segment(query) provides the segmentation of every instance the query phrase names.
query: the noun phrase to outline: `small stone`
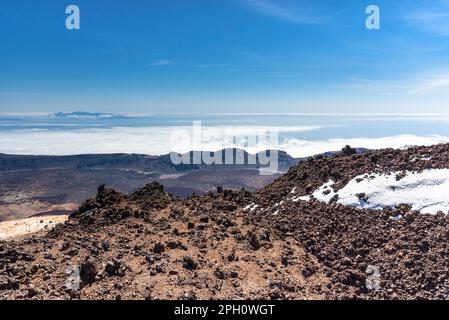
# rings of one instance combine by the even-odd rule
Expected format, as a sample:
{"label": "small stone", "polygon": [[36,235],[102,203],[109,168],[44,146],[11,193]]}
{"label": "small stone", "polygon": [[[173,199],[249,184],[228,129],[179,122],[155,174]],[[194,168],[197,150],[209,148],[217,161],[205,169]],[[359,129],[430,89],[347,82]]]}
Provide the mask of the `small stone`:
{"label": "small stone", "polygon": [[106,273],[110,276],[114,276],[116,275],[120,276],[124,275],[125,268],[124,268],[123,264],[120,260],[116,259],[107,262],[105,268]]}
{"label": "small stone", "polygon": [[145,259],[149,264],[153,264],[155,263],[155,259],[153,255],[147,255],[146,254]]}
{"label": "small stone", "polygon": [[208,224],[202,223],[200,224],[198,224],[197,228],[200,230],[205,230],[208,226]]}
{"label": "small stone", "polygon": [[158,264],[159,265],[156,265],[155,269],[157,273],[164,273],[164,269],[162,265]]}
{"label": "small stone", "polygon": [[157,254],[161,253],[165,251],[165,247],[164,245],[160,243],[157,243],[154,245],[153,252]]}
{"label": "small stone", "polygon": [[80,271],[80,278],[83,284],[89,284],[94,282],[97,274],[97,269],[96,265],[93,260],[89,259],[88,259],[83,263],[81,264]]}
{"label": "small stone", "polygon": [[214,272],[214,275],[219,279],[223,280],[226,279],[226,273],[220,268],[218,266]]}
{"label": "small stone", "polygon": [[257,251],[258,250],[260,249],[261,245],[260,241],[256,234],[255,233],[251,233],[249,238],[249,242],[252,248]]}
{"label": "small stone", "polygon": [[286,257],[285,255],[281,257],[281,262],[284,266],[288,266],[289,262],[287,261],[289,260],[287,256]]}
{"label": "small stone", "polygon": [[103,250],[107,251],[109,250],[111,246],[109,240],[105,239],[107,240],[105,240],[102,242],[102,246]]}
{"label": "small stone", "polygon": [[182,260],[183,266],[185,268],[189,270],[195,270],[198,266],[197,262],[190,256],[184,256]]}
{"label": "small stone", "polygon": [[179,247],[180,245],[181,244],[177,241],[170,241],[167,243],[167,247],[170,249],[175,249]]}

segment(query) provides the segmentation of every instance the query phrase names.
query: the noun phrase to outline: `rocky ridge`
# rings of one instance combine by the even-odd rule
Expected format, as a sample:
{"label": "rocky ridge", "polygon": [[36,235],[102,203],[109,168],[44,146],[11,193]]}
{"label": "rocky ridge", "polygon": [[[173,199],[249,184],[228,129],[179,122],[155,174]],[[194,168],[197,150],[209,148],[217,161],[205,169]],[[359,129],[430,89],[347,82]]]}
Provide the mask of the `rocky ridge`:
{"label": "rocky ridge", "polygon": [[200,197],[194,196],[184,200],[174,198],[158,183],[150,183],[137,192],[129,195],[101,186],[96,197],[88,200],[66,222],[47,232],[8,242],[0,242],[0,299],[421,299],[446,299],[449,294],[449,218],[446,214],[425,215],[402,206],[375,211],[344,206],[333,201],[325,203],[316,200],[302,201],[301,196],[310,194],[330,179],[336,182],[336,190],[358,175],[371,173],[419,171],[434,168],[449,168],[449,144],[430,147],[415,147],[402,150],[387,149],[359,154],[349,147],[331,157],[315,157],[300,163],[270,185],[255,192],[218,190]]}

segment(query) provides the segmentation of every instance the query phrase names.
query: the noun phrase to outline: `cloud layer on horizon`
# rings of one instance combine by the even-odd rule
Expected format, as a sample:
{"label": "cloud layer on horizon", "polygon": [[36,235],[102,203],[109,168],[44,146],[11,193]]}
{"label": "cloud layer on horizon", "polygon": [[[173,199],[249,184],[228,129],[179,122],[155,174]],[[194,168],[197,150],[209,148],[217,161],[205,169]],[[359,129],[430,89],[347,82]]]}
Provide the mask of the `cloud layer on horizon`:
{"label": "cloud layer on horizon", "polygon": [[[0,153],[26,155],[65,155],[88,154],[130,153],[156,155],[168,154],[172,151],[182,153],[194,150],[215,151],[227,148],[243,148],[252,153],[272,149],[278,149],[286,152],[294,157],[306,157],[330,151],[338,151],[348,144],[354,147],[375,149],[386,148],[399,148],[411,145],[430,145],[442,143],[449,143],[449,136],[432,135],[428,136],[406,135],[399,135],[375,138],[362,138],[305,139],[295,138],[287,134],[291,134],[321,129],[317,126],[273,127],[260,127],[242,126],[234,127],[237,139],[223,139],[223,128],[217,127],[203,127],[203,134],[202,143],[199,148],[191,143],[192,134],[191,133],[192,127],[184,126],[170,126],[168,127],[121,128],[97,129],[58,130],[23,129],[4,132],[0,135]],[[282,133],[278,144],[272,144],[268,139],[264,140],[254,148],[244,148],[244,138],[258,131],[262,133],[275,129]],[[177,130],[182,130],[180,136],[172,135]]]}

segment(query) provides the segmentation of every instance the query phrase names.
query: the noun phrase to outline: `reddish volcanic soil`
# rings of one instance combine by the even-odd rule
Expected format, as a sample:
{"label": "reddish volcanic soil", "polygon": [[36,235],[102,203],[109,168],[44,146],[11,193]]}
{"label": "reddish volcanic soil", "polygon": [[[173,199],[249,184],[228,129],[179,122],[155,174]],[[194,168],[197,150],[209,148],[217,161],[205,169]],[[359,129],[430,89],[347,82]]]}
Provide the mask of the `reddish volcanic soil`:
{"label": "reddish volcanic soil", "polygon": [[[335,180],[337,189],[359,174],[379,172],[416,171],[433,168],[449,168],[449,144],[430,147],[418,147],[405,150],[381,150],[357,154],[349,147],[332,157],[316,157],[303,162],[268,186],[255,192],[222,190],[186,200],[174,199],[157,182],[147,185],[136,193],[126,195],[101,186],[96,197],[87,201],[64,223],[49,231],[45,231],[14,241],[0,242],[0,298],[5,299],[421,299],[447,299],[449,292],[449,217],[442,213],[427,215],[412,211],[406,205],[374,211],[342,206],[334,201],[323,203],[313,199],[309,201],[293,201],[292,189],[296,195],[309,195],[330,179]],[[81,272],[70,274],[69,266]],[[401,220],[390,219],[400,214]],[[379,273],[370,274],[374,267]]]}

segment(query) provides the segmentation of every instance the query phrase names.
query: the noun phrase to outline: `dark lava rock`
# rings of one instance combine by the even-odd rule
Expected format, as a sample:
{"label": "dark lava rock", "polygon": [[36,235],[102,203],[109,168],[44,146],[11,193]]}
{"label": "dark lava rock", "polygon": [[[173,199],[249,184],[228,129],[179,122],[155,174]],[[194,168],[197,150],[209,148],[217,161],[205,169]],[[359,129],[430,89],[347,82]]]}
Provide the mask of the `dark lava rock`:
{"label": "dark lava rock", "polygon": [[150,265],[155,263],[155,257],[152,255],[147,255],[146,254],[145,259]]}
{"label": "dark lava rock", "polygon": [[88,258],[88,259],[83,262],[80,267],[80,277],[82,284],[88,284],[93,283],[98,272],[97,269],[95,262],[91,259]]}
{"label": "dark lava rock", "polygon": [[111,248],[110,241],[106,239],[106,241],[105,239],[102,243],[102,248],[106,251],[107,251]]}
{"label": "dark lava rock", "polygon": [[165,250],[165,245],[161,243],[156,243],[154,246],[153,251],[155,254],[159,254],[164,252]]}
{"label": "dark lava rock", "polygon": [[188,222],[187,224],[187,228],[190,230],[194,228],[195,227],[195,223],[191,222]]}
{"label": "dark lava rock", "polygon": [[261,246],[261,244],[259,238],[256,234],[251,232],[249,235],[249,242],[251,247],[255,250],[259,250]]}
{"label": "dark lava rock", "polygon": [[0,290],[9,290],[18,289],[19,287],[20,282],[16,279],[12,277],[4,276],[0,276]]}
{"label": "dark lava rock", "polygon": [[106,264],[105,268],[105,272],[110,276],[124,276],[126,269],[126,268],[123,263],[123,262],[117,259],[113,259],[112,261],[108,261]]}
{"label": "dark lava rock", "polygon": [[346,146],[342,149],[342,153],[347,156],[349,156],[353,155],[357,153],[356,149],[353,148],[348,145]]}
{"label": "dark lava rock", "polygon": [[223,280],[227,278],[227,276],[226,272],[221,269],[222,268],[217,267],[214,272],[214,275],[219,279]]}
{"label": "dark lava rock", "polygon": [[184,256],[182,259],[182,263],[183,267],[189,270],[193,270],[197,269],[198,265],[198,263],[190,256]]}

